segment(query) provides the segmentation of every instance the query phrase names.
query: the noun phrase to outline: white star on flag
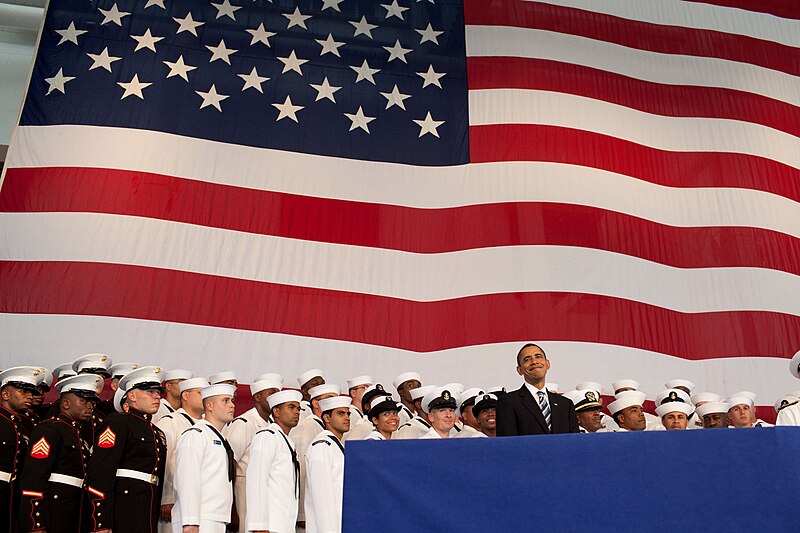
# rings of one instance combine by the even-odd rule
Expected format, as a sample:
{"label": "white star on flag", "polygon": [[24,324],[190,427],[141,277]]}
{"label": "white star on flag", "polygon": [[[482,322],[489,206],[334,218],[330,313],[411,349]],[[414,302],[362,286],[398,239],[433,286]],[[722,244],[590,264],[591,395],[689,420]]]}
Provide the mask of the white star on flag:
{"label": "white star on flag", "polygon": [[211,5],[217,9],[216,19],[226,16],[235,21],[235,12],[242,8],[238,6],[234,6],[230,4],[229,0],[222,0],[224,1],[220,4],[211,3]]}
{"label": "white star on flag", "polygon": [[333,9],[338,12],[341,12],[339,5],[345,0],[321,0],[323,1],[323,5],[321,9],[322,10],[328,9],[329,8]]}
{"label": "white star on flag", "polygon": [[351,124],[349,130],[352,131],[357,128],[362,129],[369,134],[370,133],[368,125],[371,121],[375,120],[375,117],[369,117],[364,115],[361,105],[355,114],[344,113],[345,116],[351,120]]}
{"label": "white star on flag", "polygon": [[130,37],[137,41],[137,44],[133,52],[146,48],[156,53],[155,43],[165,38],[161,37],[156,37],[152,35],[149,27],[144,34],[140,36],[132,35]]}
{"label": "white star on flag", "polygon": [[279,110],[279,114],[276,120],[276,122],[284,118],[288,118],[298,123],[298,120],[296,115],[297,111],[302,110],[305,106],[294,105],[291,100],[290,96],[287,96],[283,104],[277,103],[270,104]]}
{"label": "white star on flag", "polygon": [[393,0],[391,4],[381,4],[381,6],[387,10],[386,19],[394,16],[400,19],[404,21],[403,12],[409,10],[409,8],[400,6],[397,1],[398,0]]}
{"label": "white star on flag", "polygon": [[263,90],[261,84],[270,79],[269,77],[263,77],[258,74],[256,67],[253,67],[249,74],[237,74],[245,82],[242,91],[252,87],[263,94]]}
{"label": "white star on flag", "polygon": [[335,103],[334,93],[342,88],[340,87],[330,85],[327,76],[326,76],[321,84],[310,84],[318,93],[316,97],[315,102],[325,98]]}
{"label": "white star on flag", "polygon": [[400,59],[402,62],[407,63],[405,56],[413,50],[403,48],[400,43],[399,38],[392,47],[386,46],[382,47],[389,52],[389,56],[388,63],[396,59]]}
{"label": "white star on flag", "polygon": [[320,52],[320,56],[324,55],[327,53],[331,53],[338,57],[341,57],[338,48],[344,45],[344,42],[338,42],[334,40],[332,35],[330,32],[326,40],[319,39],[315,39],[316,42],[322,46],[322,51]]}
{"label": "white star on flag", "polygon": [[293,49],[288,57],[278,57],[276,58],[284,64],[282,72],[283,74],[291,70],[296,72],[301,75],[302,75],[301,65],[309,61],[307,60],[297,58],[294,50]]}
{"label": "white star on flag", "polygon": [[119,61],[122,57],[110,56],[108,52],[108,47],[105,47],[100,54],[95,54],[87,53],[88,56],[93,60],[93,64],[88,68],[91,70],[98,68],[102,68],[108,71],[108,72],[112,72],[111,64],[115,61]]}
{"label": "white star on flag", "polygon": [[375,85],[375,82],[373,78],[374,74],[379,72],[381,70],[376,68],[377,69],[370,68],[368,64],[366,58],[360,66],[349,66],[358,74],[355,82],[357,83],[362,80],[366,80]]}
{"label": "white star on flag", "polygon": [[429,65],[429,68],[427,72],[417,72],[417,74],[423,78],[423,88],[424,88],[430,85],[435,85],[441,89],[442,86],[439,80],[446,74],[444,73],[439,73],[435,72],[432,65]]}
{"label": "white star on flag", "polygon": [[65,85],[66,83],[75,79],[75,77],[69,76],[64,76],[62,67],[59,70],[54,77],[49,78],[45,78],[45,80],[48,84],[49,88],[46,95],[49,95],[52,91],[56,90],[65,95]]}
{"label": "white star on flag", "polygon": [[291,28],[294,26],[298,26],[304,29],[308,29],[307,28],[304,22],[312,16],[308,15],[304,15],[300,12],[299,7],[296,7],[294,12],[290,14],[281,14],[289,20],[288,24],[287,29]]}
{"label": "white star on flag", "polygon": [[130,12],[122,12],[118,10],[116,2],[110,10],[106,10],[98,8],[99,11],[103,14],[104,18],[100,25],[103,25],[110,22],[114,22],[116,24],[121,27],[122,25],[122,18],[131,14]]}
{"label": "white star on flag", "polygon": [[421,38],[420,43],[421,44],[427,41],[433,42],[438,45],[438,36],[444,33],[443,31],[437,31],[433,29],[430,23],[428,23],[427,27],[421,30],[419,29],[415,29],[416,32],[420,34]]}
{"label": "white star on flag", "polygon": [[260,23],[257,29],[246,29],[245,31],[251,34],[252,37],[250,45],[254,45],[259,42],[264,43],[267,47],[271,47],[268,39],[276,34],[273,32],[266,31],[263,23]]}
{"label": "white star on flag", "polygon": [[202,22],[194,21],[192,14],[190,12],[182,19],[173,16],[173,20],[179,24],[179,28],[176,32],[176,35],[182,32],[187,31],[194,35],[194,36],[198,36],[196,29],[206,23]]}
{"label": "white star on flag", "polygon": [[152,83],[140,82],[138,78],[138,74],[134,74],[130,82],[117,82],[117,84],[123,88],[124,92],[120,99],[123,99],[131,95],[136,96],[143,100],[144,98],[142,92],[143,89],[153,84]]}
{"label": "white star on flag", "polygon": [[421,129],[419,135],[419,137],[429,133],[433,135],[438,138],[440,138],[438,133],[437,128],[446,121],[439,121],[433,120],[430,112],[428,112],[426,118],[422,120],[413,120]]}
{"label": "white star on flag", "polygon": [[199,91],[195,91],[203,100],[200,106],[200,109],[210,106],[215,107],[218,111],[222,112],[220,102],[228,98],[230,96],[218,94],[214,84],[212,84],[208,92]]}
{"label": "white star on flag", "polygon": [[387,99],[386,110],[395,105],[404,110],[406,109],[404,103],[405,100],[411,97],[411,95],[404,94],[399,92],[398,86],[395,83],[393,90],[388,93],[381,92],[380,94]]}
{"label": "white star on flag", "polygon": [[238,51],[234,49],[227,49],[223,38],[220,42],[216,47],[206,45],[207,49],[212,52],[212,56],[209,61],[210,63],[216,60],[220,59],[229,65],[231,64],[229,56]]}
{"label": "white star on flag", "polygon": [[77,37],[87,32],[89,30],[77,30],[74,24],[74,22],[70,22],[69,26],[65,29],[61,30],[54,30],[57,34],[61,35],[61,38],[57,45],[57,46],[62,44],[68,41],[73,43],[77,45],[78,43]]}
{"label": "white star on flag", "polygon": [[155,6],[159,7],[162,9],[166,9],[165,5],[164,4],[164,0],[147,0],[146,4],[143,9],[147,9],[148,7]]}
{"label": "white star on flag", "polygon": [[163,63],[169,67],[170,71],[166,77],[169,78],[174,76],[178,76],[182,78],[188,82],[188,73],[198,67],[185,64],[181,54],[175,62],[164,61]]}
{"label": "white star on flag", "polygon": [[366,17],[362,15],[361,20],[357,22],[349,21],[350,24],[354,26],[355,30],[354,37],[362,34],[367,36],[371,39],[373,38],[370,30],[377,28],[377,25],[369,24],[366,19]]}

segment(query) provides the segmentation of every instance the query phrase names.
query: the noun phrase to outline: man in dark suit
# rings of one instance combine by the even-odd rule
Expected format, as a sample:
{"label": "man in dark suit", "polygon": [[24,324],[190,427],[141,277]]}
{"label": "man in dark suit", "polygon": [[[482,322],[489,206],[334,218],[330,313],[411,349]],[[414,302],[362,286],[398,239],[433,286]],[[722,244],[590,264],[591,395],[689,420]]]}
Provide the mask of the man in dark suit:
{"label": "man in dark suit", "polygon": [[579,429],[573,403],[570,399],[548,392],[545,387],[546,374],[550,367],[550,362],[540,346],[530,343],[522,347],[517,356],[517,371],[525,380],[522,387],[499,397],[496,412],[497,436],[534,435],[556,433],[578,433]]}

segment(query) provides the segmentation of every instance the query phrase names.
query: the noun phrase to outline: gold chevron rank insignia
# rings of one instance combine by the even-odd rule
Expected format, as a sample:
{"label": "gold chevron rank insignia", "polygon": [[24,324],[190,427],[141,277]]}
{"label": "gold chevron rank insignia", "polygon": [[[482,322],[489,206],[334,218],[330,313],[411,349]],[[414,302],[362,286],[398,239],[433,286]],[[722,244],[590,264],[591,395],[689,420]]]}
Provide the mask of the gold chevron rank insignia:
{"label": "gold chevron rank insignia", "polygon": [[44,436],[43,436],[32,446],[30,454],[31,458],[43,459],[48,458],[50,451],[50,446]]}
{"label": "gold chevron rank insignia", "polygon": [[107,427],[101,434],[98,439],[98,446],[101,448],[110,448],[115,445],[116,435],[111,429],[110,427]]}

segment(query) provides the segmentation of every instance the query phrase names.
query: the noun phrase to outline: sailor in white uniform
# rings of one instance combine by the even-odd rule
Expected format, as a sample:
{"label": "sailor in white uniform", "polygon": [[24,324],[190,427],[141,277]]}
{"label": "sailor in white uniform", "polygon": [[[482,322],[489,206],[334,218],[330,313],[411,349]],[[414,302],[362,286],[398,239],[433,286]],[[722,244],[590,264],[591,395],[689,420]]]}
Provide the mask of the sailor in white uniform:
{"label": "sailor in white uniform", "polygon": [[694,407],[690,404],[679,401],[670,401],[661,404],[656,409],[656,414],[661,417],[662,423],[666,430],[686,430],[688,426],[688,418],[694,411]]}
{"label": "sailor in white uniform", "polygon": [[234,498],[240,533],[246,533],[246,474],[249,461],[249,452],[251,443],[256,433],[271,424],[268,397],[280,390],[283,384],[283,377],[277,374],[266,374],[259,377],[251,384],[250,388],[255,406],[235,419],[223,429],[223,434],[229,442],[233,452],[236,463],[236,473],[234,483]]}
{"label": "sailor in white uniform", "polygon": [[776,426],[796,426],[800,425],[800,391],[795,391],[785,395],[776,402],[775,407],[777,417],[776,422]]}
{"label": "sailor in white uniform", "polygon": [[426,394],[436,388],[433,384],[417,388],[410,391],[411,398],[413,399],[416,413],[409,422],[403,423],[401,417],[401,424],[397,431],[392,437],[396,439],[416,439],[420,437],[431,429],[430,424],[427,419],[427,415],[422,405],[423,399]]}
{"label": "sailor in white uniform", "polygon": [[374,381],[371,375],[361,375],[353,378],[347,381],[348,393],[352,401],[350,408],[351,415],[350,422],[350,426],[351,430],[346,433],[344,437],[345,440],[358,440],[359,436],[362,432],[357,432],[356,435],[350,436],[359,425],[365,426],[362,431],[370,432],[373,428],[363,409],[362,399],[368,387],[372,386]]}
{"label": "sailor in white uniform", "polygon": [[175,504],[172,510],[173,533],[225,533],[226,525],[230,522],[233,499],[233,481],[235,466],[232,450],[221,432],[223,426],[234,418],[234,395],[237,389],[233,385],[221,383],[204,387],[201,392],[204,409],[204,418],[182,433],[177,445],[174,483],[175,493]]}
{"label": "sailor in white uniform", "polygon": [[695,406],[695,412],[690,416],[687,429],[703,429],[703,418],[697,413],[697,409],[703,405],[710,402],[720,402],[722,399],[720,395],[712,392],[699,392],[690,396],[691,401]]}
{"label": "sailor in white uniform", "polygon": [[[575,389],[580,391],[587,390],[595,391],[597,400],[602,406],[603,402],[602,393],[603,395],[603,387],[600,383],[592,381],[585,381],[576,385]],[[618,427],[611,416],[601,412],[600,415],[600,422],[602,427],[597,432],[611,432]]]}
{"label": "sailor in white uniform", "polygon": [[414,416],[414,401],[410,394],[411,391],[422,386],[421,377],[417,372],[403,372],[394,379],[393,384],[399,395],[401,408],[399,413],[401,425],[410,421]]}
{"label": "sailor in white uniform", "polygon": [[159,533],[169,533],[172,529],[172,509],[175,502],[174,487],[174,473],[176,458],[177,443],[181,434],[202,418],[203,408],[201,390],[209,385],[205,378],[199,377],[182,380],[179,385],[181,405],[177,410],[162,417],[156,424],[164,433],[166,438],[167,453],[160,512]]}
{"label": "sailor in white uniform", "polygon": [[392,438],[393,434],[399,427],[399,414],[400,407],[391,396],[382,396],[375,400],[369,411],[371,422],[376,429],[366,437],[366,440],[388,440]]}
{"label": "sailor in white uniform", "polygon": [[456,413],[462,425],[461,430],[456,436],[458,438],[467,438],[482,437],[486,436],[480,430],[480,426],[477,419],[473,414],[473,410],[477,397],[481,396],[486,393],[481,388],[470,388],[463,392],[459,397],[459,405]]}
{"label": "sailor in white uniform", "polygon": [[[619,394],[623,392],[634,391],[640,392],[640,385],[638,381],[631,379],[622,379],[611,383],[615,393],[614,395],[615,399],[619,399]],[[660,418],[644,410],[642,406],[642,412],[645,418],[647,431],[654,431],[664,430],[663,424],[661,422]]]}
{"label": "sailor in white uniform", "polygon": [[164,398],[161,399],[158,411],[152,416],[152,423],[157,423],[160,418],[176,411],[181,405],[181,395],[179,386],[181,381],[194,377],[190,370],[177,369],[164,372],[164,380],[161,385],[164,389]]}
{"label": "sailor in white uniform", "polygon": [[305,512],[307,533],[339,533],[342,528],[342,510],[344,471],[344,450],[342,442],[343,434],[350,428],[350,411],[351,399],[342,395],[325,399],[319,401],[326,429],[318,435],[305,452],[306,470],[306,487]]}
{"label": "sailor in white uniform", "polygon": [[297,381],[304,400],[301,401],[301,407],[300,420],[301,422],[312,414],[309,393],[310,389],[326,383],[322,369],[311,369],[298,376]]}
{"label": "sailor in white uniform", "polygon": [[359,423],[353,424],[351,418],[351,430],[345,436],[345,440],[364,440],[375,428],[370,419],[370,414],[371,404],[384,397],[391,397],[391,394],[385,390],[382,384],[378,383],[366,388],[361,400],[363,410],[367,417],[366,423]]}
{"label": "sailor in white uniform", "polygon": [[423,399],[423,404],[427,413],[431,429],[419,438],[422,439],[438,439],[449,438],[455,424],[456,418],[455,410],[457,405],[456,400],[446,388],[442,387],[438,387],[427,393]]}
{"label": "sailor in white uniform", "polygon": [[481,431],[480,435],[484,437],[496,437],[496,409],[498,401],[498,397],[492,393],[486,393],[476,399],[476,402],[472,412],[478,421]]}
{"label": "sailor in white uniform", "polygon": [[288,436],[289,431],[299,423],[301,393],[294,390],[285,390],[269,396],[269,404],[274,422],[264,429],[256,433],[250,446],[250,457],[246,478],[247,482],[246,493],[247,501],[246,530],[255,532],[290,533],[295,531],[298,512],[300,475],[297,455],[294,445]]}
{"label": "sailor in white uniform", "polygon": [[704,429],[716,429],[728,427],[728,412],[730,405],[721,401],[707,402],[695,409],[698,416],[704,422]]}
{"label": "sailor in white uniform", "polygon": [[631,390],[621,392],[616,394],[617,399],[609,404],[608,408],[619,427],[613,431],[615,432],[644,431],[647,424],[644,414],[643,405],[646,398],[645,394],[638,391]]}

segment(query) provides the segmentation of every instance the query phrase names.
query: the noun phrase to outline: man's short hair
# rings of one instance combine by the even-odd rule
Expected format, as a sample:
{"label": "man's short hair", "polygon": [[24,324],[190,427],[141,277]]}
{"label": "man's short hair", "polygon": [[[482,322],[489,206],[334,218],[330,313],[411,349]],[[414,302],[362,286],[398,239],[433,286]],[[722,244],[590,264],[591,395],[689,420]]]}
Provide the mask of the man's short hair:
{"label": "man's short hair", "polygon": [[522,352],[528,348],[533,347],[537,348],[541,351],[544,356],[545,360],[547,357],[545,351],[538,345],[534,343],[527,343],[519,350],[516,357],[517,365],[518,367],[520,364],[520,357],[522,356]]}

